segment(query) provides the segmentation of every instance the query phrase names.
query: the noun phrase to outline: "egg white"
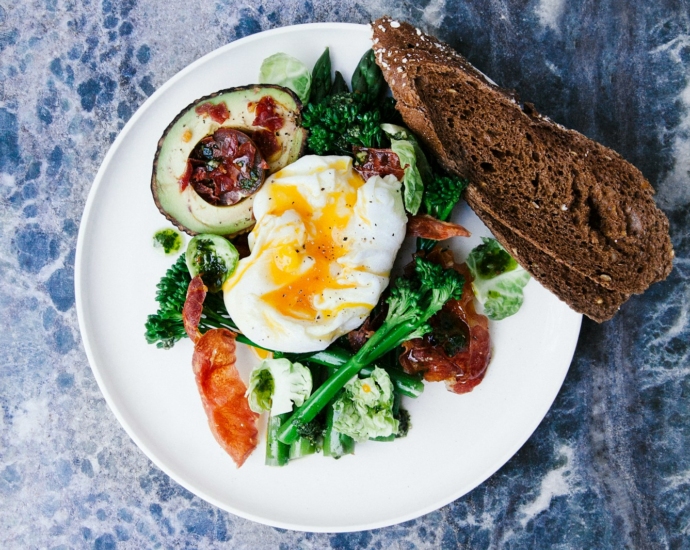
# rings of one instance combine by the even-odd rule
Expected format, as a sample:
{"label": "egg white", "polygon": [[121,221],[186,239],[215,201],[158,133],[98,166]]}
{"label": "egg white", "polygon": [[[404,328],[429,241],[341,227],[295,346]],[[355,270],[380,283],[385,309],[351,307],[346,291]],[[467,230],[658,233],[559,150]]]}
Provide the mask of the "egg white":
{"label": "egg white", "polygon": [[270,177],[254,196],[254,212],[257,222],[249,237],[250,256],[241,260],[234,274],[223,286],[225,303],[231,317],[245,335],[261,346],[281,351],[301,353],[324,349],[337,338],[361,325],[388,284],[393,263],[404,238],[407,220],[404,209],[400,182],[393,176],[374,176],[365,182],[352,168],[352,158],[332,156],[305,156]]}

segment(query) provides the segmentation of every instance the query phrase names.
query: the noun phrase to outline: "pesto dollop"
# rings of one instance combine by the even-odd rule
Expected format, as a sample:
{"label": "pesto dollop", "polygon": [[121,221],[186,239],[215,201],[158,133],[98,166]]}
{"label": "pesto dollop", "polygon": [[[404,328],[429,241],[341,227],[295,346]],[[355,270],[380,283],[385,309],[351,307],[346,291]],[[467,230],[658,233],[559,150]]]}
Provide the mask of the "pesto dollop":
{"label": "pesto dollop", "polygon": [[153,243],[155,248],[161,248],[166,255],[174,254],[182,248],[183,240],[181,234],[174,229],[166,228],[156,232],[153,237]]}

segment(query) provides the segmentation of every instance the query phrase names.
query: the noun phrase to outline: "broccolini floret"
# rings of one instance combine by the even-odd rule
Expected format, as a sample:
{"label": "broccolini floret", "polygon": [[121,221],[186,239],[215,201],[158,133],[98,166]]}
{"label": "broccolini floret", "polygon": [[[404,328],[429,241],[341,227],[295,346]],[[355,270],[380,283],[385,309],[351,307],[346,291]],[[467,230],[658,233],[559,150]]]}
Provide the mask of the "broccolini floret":
{"label": "broccolini floret", "polygon": [[426,186],[422,202],[425,209],[426,213],[442,221],[447,221],[451,214],[454,207],[459,201],[468,184],[467,180],[462,179],[454,176],[447,176],[435,174],[432,183]]}
{"label": "broccolini floret", "polygon": [[303,112],[303,126],[309,130],[308,145],[310,151],[318,155],[337,154],[351,154],[353,146],[380,148],[389,143],[386,135],[380,127],[381,122],[386,122],[395,117],[394,100],[387,98],[378,106],[371,106],[366,95],[350,92],[344,92],[329,96],[319,103],[307,105]]}

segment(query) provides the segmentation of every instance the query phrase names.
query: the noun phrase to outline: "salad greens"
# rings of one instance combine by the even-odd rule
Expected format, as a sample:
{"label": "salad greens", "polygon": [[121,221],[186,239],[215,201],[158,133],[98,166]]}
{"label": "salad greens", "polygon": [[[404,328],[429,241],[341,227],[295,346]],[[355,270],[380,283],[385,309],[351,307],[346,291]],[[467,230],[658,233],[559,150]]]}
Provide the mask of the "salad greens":
{"label": "salad greens", "polygon": [[345,384],[344,390],[333,406],[335,418],[333,426],[336,430],[352,438],[357,442],[361,442],[371,438],[386,437],[397,434],[399,425],[394,416],[393,409],[394,397],[393,386],[385,370],[375,367],[371,375],[366,378],[353,378]]}
{"label": "salad greens", "polygon": [[467,264],[473,277],[472,288],[477,299],[483,304],[486,316],[493,320],[501,320],[516,313],[520,308],[523,302],[523,287],[528,283],[530,276],[505,250],[494,238],[482,238],[483,243],[471,251],[467,259]]}
{"label": "salad greens", "polygon": [[293,411],[293,405],[300,406],[311,393],[312,387],[312,378],[310,369],[298,363],[291,363],[287,358],[271,358],[263,361],[251,371],[247,395],[250,408],[257,413],[268,411],[274,416]]}
{"label": "salad greens", "polygon": [[311,71],[299,60],[284,53],[277,53],[264,60],[260,68],[259,75],[259,83],[274,84],[289,88],[294,92],[303,103],[309,101],[312,78]]}
{"label": "salad greens", "polygon": [[405,209],[413,215],[417,214],[422,201],[422,197],[424,189],[424,183],[419,169],[417,165],[417,157],[414,144],[408,140],[399,140],[391,139],[391,149],[399,158],[401,167],[404,167],[403,185],[404,187],[404,201]]}

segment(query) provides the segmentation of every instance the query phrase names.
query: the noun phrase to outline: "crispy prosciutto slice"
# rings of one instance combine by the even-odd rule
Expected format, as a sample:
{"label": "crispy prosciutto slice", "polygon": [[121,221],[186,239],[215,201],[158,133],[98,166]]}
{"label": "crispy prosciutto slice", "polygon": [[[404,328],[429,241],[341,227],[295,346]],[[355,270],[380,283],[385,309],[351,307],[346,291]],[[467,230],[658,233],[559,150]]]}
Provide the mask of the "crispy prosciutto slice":
{"label": "crispy prosciutto slice", "polygon": [[198,328],[202,315],[203,309],[203,305],[208,289],[204,284],[200,275],[196,275],[190,282],[188,286],[186,298],[183,308],[183,322],[186,333],[192,342],[196,343],[202,335]]}
{"label": "crispy prosciutto slice", "polygon": [[426,214],[422,214],[409,217],[407,231],[407,236],[418,237],[439,241],[457,236],[462,237],[467,237],[471,236],[470,232],[461,225],[448,222],[441,221]]}
{"label": "crispy prosciutto slice", "polygon": [[490,360],[491,352],[487,318],[475,311],[471,283],[471,275],[465,264],[455,264],[451,251],[436,248],[426,257],[447,267],[452,267],[464,275],[465,283],[461,300],[449,300],[438,314],[429,319],[434,331],[420,339],[414,339],[404,343],[400,363],[405,371],[411,374],[422,372],[426,381],[444,381],[451,392],[458,393],[465,393],[470,391],[482,381]]}
{"label": "crispy prosciutto slice", "polygon": [[220,445],[231,457],[239,468],[258,445],[258,431],[256,425],[258,415],[250,409],[245,394],[247,389],[235,366],[236,358],[235,351],[236,347],[235,334],[228,329],[210,329],[196,342],[193,360],[193,366],[197,384],[212,433]]}
{"label": "crispy prosciutto slice", "polygon": [[256,426],[257,414],[250,410],[245,394],[247,389],[236,368],[236,349],[235,334],[227,329],[211,329],[202,335],[198,329],[207,290],[199,275],[190,281],[183,310],[183,318],[185,329],[195,345],[192,363],[197,385],[212,433],[220,445],[231,457],[239,468],[258,444],[258,431]]}

